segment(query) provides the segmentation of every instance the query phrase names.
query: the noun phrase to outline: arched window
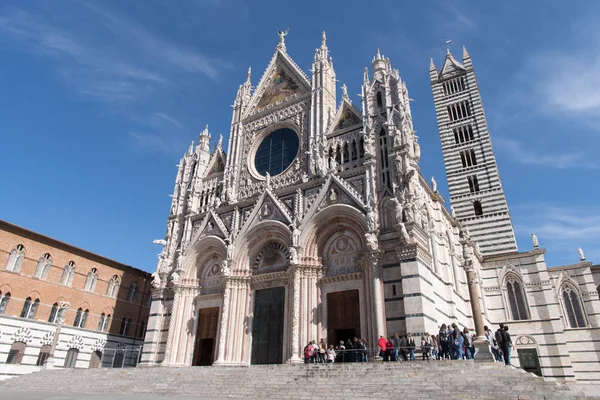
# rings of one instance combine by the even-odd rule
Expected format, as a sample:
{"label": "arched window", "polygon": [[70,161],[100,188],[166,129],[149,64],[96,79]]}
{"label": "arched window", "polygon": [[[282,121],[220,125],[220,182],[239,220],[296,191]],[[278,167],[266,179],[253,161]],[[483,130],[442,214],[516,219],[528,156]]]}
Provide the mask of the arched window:
{"label": "arched window", "polygon": [[473,202],[473,203],[475,215],[479,216],[483,215],[483,211],[481,202],[478,200],[477,200]]}
{"label": "arched window", "polygon": [[81,323],[83,311],[83,310],[81,307],[77,310],[73,326],[75,327],[79,327]]}
{"label": "arched window", "polygon": [[389,161],[387,143],[387,134],[384,128],[380,130],[378,142],[381,160],[381,178],[382,186],[391,188],[391,184],[389,168]]}
{"label": "arched window", "polygon": [[25,342],[18,341],[13,343],[10,349],[8,356],[6,360],[6,364],[21,364],[27,345]]}
{"label": "arched window", "polygon": [[145,319],[140,325],[139,330],[139,336],[140,338],[144,338],[145,336],[147,325],[147,323]]}
{"label": "arched window", "polygon": [[129,287],[128,296],[128,301],[133,303],[136,299],[138,288],[138,286],[136,282],[135,282]]}
{"label": "arched window", "polygon": [[49,357],[51,349],[51,345],[43,345],[40,350],[36,364],[36,366],[42,366],[46,364],[46,362]]}
{"label": "arched window", "polygon": [[383,111],[383,100],[381,92],[378,92],[376,96],[376,100],[379,113]]}
{"label": "arched window", "polygon": [[48,322],[52,323],[56,322],[58,315],[58,310],[59,306],[58,303],[54,303],[51,309],[50,315],[48,321]]}
{"label": "arched window", "polygon": [[152,302],[152,292],[150,291],[148,291],[146,295],[146,304],[145,302],[146,307],[150,307]]}
{"label": "arched window", "polygon": [[79,325],[81,318],[82,310],[83,312],[82,308],[79,308],[76,313],[73,326],[77,327]]}
{"label": "arched window", "polygon": [[105,313],[102,313],[100,317],[100,320],[98,326],[98,330],[104,332],[108,331],[110,320],[111,314],[105,315]]}
{"label": "arched window", "polygon": [[51,261],[51,256],[49,253],[45,253],[38,261],[34,274],[33,278],[45,279],[43,280],[47,279],[48,274],[50,269],[52,260]]}
{"label": "arched window", "polygon": [[528,307],[522,283],[515,275],[511,274],[506,277],[506,286],[508,299],[511,315],[513,320],[524,320],[529,319]]}
{"label": "arched window", "polygon": [[9,292],[5,293],[2,297],[1,291],[0,293],[0,315],[4,314],[9,302],[11,297],[11,293]]}
{"label": "arched window", "polygon": [[35,316],[38,307],[40,302],[39,298],[32,302],[32,298],[28,297],[25,301],[21,314],[21,318],[33,319]]}
{"label": "arched window", "polygon": [[74,261],[71,261],[64,267],[60,282],[62,285],[71,286],[75,275],[75,265]]}
{"label": "arched window", "polygon": [[91,272],[86,276],[86,280],[84,286],[84,290],[92,292],[95,290],[96,284],[98,277],[96,268],[92,268]]}
{"label": "arched window", "polygon": [[25,256],[25,249],[23,245],[19,243],[16,248],[12,250],[8,258],[5,268],[8,271],[16,272],[20,272],[21,267]]}
{"label": "arched window", "polygon": [[124,317],[122,321],[122,325],[120,330],[120,334],[125,336],[128,335],[129,328],[131,323],[131,319],[130,318],[128,319]]}
{"label": "arched window", "polygon": [[569,327],[573,328],[577,328],[586,327],[587,325],[580,297],[578,290],[572,286],[567,284],[562,288],[562,294],[563,304]]}
{"label": "arched window", "polygon": [[112,279],[109,282],[106,295],[110,297],[114,297],[117,293],[117,288],[119,284],[119,280],[117,275],[114,275]]}
{"label": "arched window", "polygon": [[74,368],[76,363],[79,351],[78,349],[74,348],[70,348],[67,353],[64,366],[66,368]]}

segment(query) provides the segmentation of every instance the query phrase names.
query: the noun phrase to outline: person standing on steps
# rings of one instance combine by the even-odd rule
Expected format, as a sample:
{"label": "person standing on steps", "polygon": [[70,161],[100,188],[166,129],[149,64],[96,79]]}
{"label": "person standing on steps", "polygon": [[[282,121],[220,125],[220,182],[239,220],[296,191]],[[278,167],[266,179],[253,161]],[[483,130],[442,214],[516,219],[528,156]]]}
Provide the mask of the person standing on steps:
{"label": "person standing on steps", "polygon": [[440,328],[438,338],[439,338],[440,354],[440,359],[444,360],[446,359],[450,359],[449,342],[449,338],[446,324],[442,324]]}
{"label": "person standing on steps", "polygon": [[465,327],[463,330],[463,340],[465,356],[467,360],[472,359],[471,346],[471,336],[469,332],[468,328]]}
{"label": "person standing on steps", "polygon": [[328,350],[327,351],[327,363],[334,363],[336,355],[333,345],[330,345]]}
{"label": "person standing on steps", "polygon": [[505,356],[504,349],[503,335],[504,329],[504,324],[501,323],[495,334],[495,338],[497,342],[499,349],[498,361],[500,362],[504,361]]}
{"label": "person standing on steps", "polygon": [[399,350],[400,340],[399,336],[397,332],[393,333],[392,342],[394,349],[394,361],[399,361]]}
{"label": "person standing on steps", "polygon": [[416,347],[415,341],[410,332],[409,332],[407,336],[407,347],[409,351],[411,361],[415,361],[416,359],[414,352]]}
{"label": "person standing on steps", "polygon": [[511,351],[513,346],[512,341],[510,335],[508,331],[508,326],[504,326],[504,329],[502,333],[503,339],[503,349],[505,365],[511,365],[511,360],[510,362],[511,355]]}
{"label": "person standing on steps", "polygon": [[407,341],[406,336],[403,335],[400,339],[399,341],[399,345],[400,361],[406,361],[408,360],[407,355]]}
{"label": "person standing on steps", "polygon": [[386,357],[387,341],[383,335],[380,335],[380,337],[378,341],[378,345],[380,353],[379,355],[384,361]]}

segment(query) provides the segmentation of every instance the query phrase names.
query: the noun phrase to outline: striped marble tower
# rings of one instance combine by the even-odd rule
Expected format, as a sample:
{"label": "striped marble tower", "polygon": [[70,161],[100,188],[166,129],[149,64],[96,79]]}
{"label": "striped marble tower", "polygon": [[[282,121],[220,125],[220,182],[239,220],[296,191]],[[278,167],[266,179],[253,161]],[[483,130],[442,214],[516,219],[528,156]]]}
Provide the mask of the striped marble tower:
{"label": "striped marble tower", "polygon": [[517,251],[516,241],[505,195],[500,179],[478,85],[470,56],[463,47],[463,63],[458,62],[448,50],[443,65],[439,73],[431,59],[430,76],[448,183],[451,203],[456,216],[467,228],[472,238],[476,240],[483,255]]}

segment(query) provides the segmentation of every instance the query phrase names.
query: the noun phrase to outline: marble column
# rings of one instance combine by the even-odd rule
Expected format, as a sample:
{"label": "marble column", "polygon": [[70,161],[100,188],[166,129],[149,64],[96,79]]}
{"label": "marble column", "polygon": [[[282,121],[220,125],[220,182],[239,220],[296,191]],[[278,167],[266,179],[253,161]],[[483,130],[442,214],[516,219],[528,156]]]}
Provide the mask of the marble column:
{"label": "marble column", "polygon": [[217,354],[217,358],[214,365],[221,365],[225,364],[225,350],[228,332],[229,310],[229,306],[231,294],[231,284],[230,277],[224,277],[224,284],[223,301],[221,311],[221,315],[219,333],[218,347]]}
{"label": "marble column", "polygon": [[169,322],[169,326],[167,335],[167,339],[165,349],[165,353],[163,363],[168,365],[172,363],[173,353],[173,345],[174,337],[176,336],[175,332],[177,329],[177,325],[178,307],[181,294],[178,286],[173,287],[174,297],[171,306],[171,314]]}
{"label": "marble column", "polygon": [[374,327],[374,331],[377,341],[381,335],[386,336],[385,321],[385,305],[383,299],[383,292],[381,276],[381,268],[379,264],[378,253],[371,253],[369,256],[371,267],[372,300],[372,308]]}
{"label": "marble column", "polygon": [[493,362],[494,358],[489,348],[489,342],[485,336],[484,325],[479,296],[480,291],[479,284],[469,249],[469,244],[465,243],[460,243],[463,245],[464,267],[466,274],[471,308],[476,334],[476,336],[473,342],[475,350],[474,360],[480,362]]}
{"label": "marble column", "polygon": [[292,333],[291,344],[291,352],[290,363],[301,363],[302,360],[299,354],[300,348],[299,338],[300,318],[300,278],[301,272],[297,266],[292,269],[292,296],[291,329]]}

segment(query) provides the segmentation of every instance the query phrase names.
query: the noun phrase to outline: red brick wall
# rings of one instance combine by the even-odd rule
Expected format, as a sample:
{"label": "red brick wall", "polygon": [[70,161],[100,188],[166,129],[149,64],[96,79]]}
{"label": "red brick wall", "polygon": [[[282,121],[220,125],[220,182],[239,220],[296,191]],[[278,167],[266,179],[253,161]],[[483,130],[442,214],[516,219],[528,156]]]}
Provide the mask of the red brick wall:
{"label": "red brick wall", "polygon": [[[85,326],[86,329],[97,330],[101,312],[111,316],[109,332],[118,334],[123,317],[131,318],[132,324],[129,330],[129,336],[138,336],[139,324],[148,320],[149,309],[146,305],[146,294],[150,289],[151,276],[147,273],[29,231],[1,222],[0,227],[0,290],[2,294],[10,292],[12,296],[4,315],[19,316],[26,298],[32,296],[32,301],[39,297],[40,305],[34,319],[47,321],[54,302],[67,301],[71,305],[65,316],[65,325],[73,325],[77,309],[90,310]],[[25,259],[19,273],[6,271],[5,267],[9,254],[19,243],[25,246]],[[47,252],[52,256],[52,265],[46,281],[33,277],[37,262]],[[60,285],[63,268],[71,261],[75,262],[76,274],[71,287]],[[93,267],[97,269],[98,279],[94,293],[86,292],[84,288],[86,277]],[[106,296],[108,283],[114,275],[118,275],[120,282],[116,299]],[[127,302],[129,286],[136,281],[139,289],[134,303]]]}

